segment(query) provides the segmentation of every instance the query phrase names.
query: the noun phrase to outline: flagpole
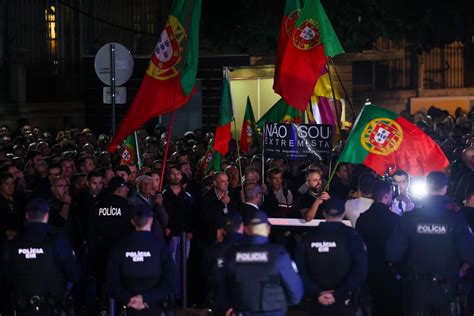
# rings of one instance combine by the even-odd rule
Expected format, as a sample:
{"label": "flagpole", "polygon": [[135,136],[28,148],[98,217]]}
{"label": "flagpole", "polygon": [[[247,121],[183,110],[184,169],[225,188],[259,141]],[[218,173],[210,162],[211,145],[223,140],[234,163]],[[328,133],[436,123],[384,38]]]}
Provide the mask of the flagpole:
{"label": "flagpole", "polygon": [[336,116],[336,122],[338,127],[340,131],[342,130],[341,127],[340,117],[337,104],[335,95],[333,82],[331,73],[330,68],[329,61],[328,63],[329,58],[327,56],[326,58],[326,63],[328,74],[329,76],[331,89],[333,100]]}
{"label": "flagpole", "polygon": [[[169,123],[167,132],[168,132],[166,145],[163,159],[163,163],[160,180],[159,189],[161,193],[163,184],[164,177],[167,161],[168,154],[172,131],[172,124],[173,124],[176,105],[176,96],[178,89],[178,85],[180,84],[180,80],[177,80],[174,93],[173,99],[173,103],[170,121]],[[187,44],[189,27],[193,10],[193,0],[190,0],[190,13],[188,16],[185,33],[186,35],[184,42],[183,48],[183,52],[185,52]],[[182,59],[179,66],[179,70],[178,72],[180,78],[181,76],[181,72],[183,63]]]}
{"label": "flagpole", "polygon": [[[229,91],[231,103],[232,111],[232,119],[234,123],[234,130],[236,134],[237,132],[237,128],[236,121],[234,113],[233,101],[232,94],[230,86],[230,82],[229,73],[228,67],[225,67],[225,72],[226,80],[228,80],[229,86]],[[239,171],[240,179],[242,179],[243,174],[242,172],[241,159],[238,159],[239,161]],[[240,144],[241,143],[237,142],[237,152],[238,158],[240,158]],[[242,186],[242,181],[240,181],[240,185]]]}
{"label": "flagpole", "polygon": [[[239,170],[240,180],[242,177],[242,172],[241,159],[239,159]],[[237,129],[235,117],[233,115],[234,129],[235,133],[237,133]],[[238,141],[237,143],[237,151],[238,159],[240,156],[240,148],[239,150],[240,145]],[[240,182],[241,184],[241,181]]]}
{"label": "flagpole", "polygon": [[135,142],[136,146],[137,160],[138,166],[140,170],[142,167],[142,161],[140,153],[139,144],[136,130],[134,133]]}
{"label": "flagpole", "polygon": [[329,188],[329,186],[336,172],[338,164],[339,164],[339,161],[337,161],[336,164],[333,169],[331,173],[330,172],[330,177],[323,190],[323,192],[328,190]]}
{"label": "flagpole", "polygon": [[335,71],[337,77],[340,83],[344,93],[345,97],[347,100],[349,104],[352,114],[353,122],[356,116],[356,115],[353,108],[352,103],[350,100],[350,99],[343,83],[341,79],[334,63],[332,59],[330,59],[330,61]]}

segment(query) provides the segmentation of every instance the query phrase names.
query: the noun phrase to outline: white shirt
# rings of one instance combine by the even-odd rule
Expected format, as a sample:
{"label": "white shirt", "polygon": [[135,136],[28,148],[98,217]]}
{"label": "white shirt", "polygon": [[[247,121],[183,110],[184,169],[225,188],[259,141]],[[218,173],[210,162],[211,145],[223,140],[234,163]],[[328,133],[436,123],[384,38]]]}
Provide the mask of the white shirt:
{"label": "white shirt", "polygon": [[[412,211],[415,206],[413,202],[409,203],[408,205],[403,201],[395,198],[392,203],[391,210],[394,213],[401,216],[404,213],[402,212],[407,212]],[[401,202],[401,204],[402,208],[399,207],[399,203]]]}
{"label": "white shirt", "polygon": [[358,197],[360,198],[350,199],[345,203],[345,215],[347,219],[351,222],[352,227],[355,227],[356,223],[357,220],[360,215],[361,214],[368,210],[373,203],[373,199],[364,197]]}

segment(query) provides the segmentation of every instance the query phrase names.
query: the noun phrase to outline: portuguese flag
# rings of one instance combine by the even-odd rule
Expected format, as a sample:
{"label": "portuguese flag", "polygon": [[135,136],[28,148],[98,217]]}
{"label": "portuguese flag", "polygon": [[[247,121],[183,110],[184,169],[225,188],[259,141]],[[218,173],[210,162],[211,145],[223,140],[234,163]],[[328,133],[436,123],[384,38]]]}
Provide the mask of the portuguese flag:
{"label": "portuguese flag", "polygon": [[[216,153],[215,149],[213,147],[212,143],[211,143],[208,148],[208,149],[205,154],[201,159],[198,164],[196,175],[197,180],[198,179],[202,179],[206,174],[208,170],[212,169],[216,170],[220,170],[220,155]],[[219,156],[219,159],[214,159],[214,156]],[[218,165],[218,169],[216,169],[216,165]]]}
{"label": "portuguese flag", "polygon": [[288,123],[301,123],[301,118],[300,120],[301,112],[294,108],[289,106],[283,99],[278,100],[256,123],[257,127],[262,129],[265,123],[265,122]]}
{"label": "portuguese flag", "polygon": [[[328,56],[333,57],[344,52],[331,24],[321,4],[321,0],[305,0],[304,5],[286,42],[286,46],[281,56],[281,59],[276,58],[279,65],[276,66],[274,89],[288,104],[302,111],[306,109],[309,101]],[[280,55],[280,47],[278,52]]]}
{"label": "portuguese flag", "polygon": [[224,157],[227,153],[229,148],[228,143],[232,139],[231,128],[231,123],[233,119],[232,100],[230,90],[230,85],[228,73],[228,70],[225,71],[223,86],[220,109],[218,122],[215,134],[213,148]]}
{"label": "portuguese flag", "polygon": [[252,146],[259,144],[258,137],[254,115],[251,104],[249,96],[248,95],[247,100],[246,109],[242,125],[240,142],[240,146],[241,150],[245,153],[249,152]]}
{"label": "portuguese flag", "polygon": [[279,83],[280,71],[280,67],[283,57],[288,41],[290,35],[293,29],[302,7],[301,0],[287,0],[285,6],[284,13],[281,24],[280,32],[280,36],[278,44],[275,68],[274,80],[273,89],[278,92],[281,88]]}
{"label": "portuguese flag", "polygon": [[140,157],[138,153],[138,145],[136,132],[134,132],[134,133],[128,136],[125,141],[124,145],[124,149],[121,156],[121,160],[120,164],[122,165],[129,164],[138,164],[139,169],[141,169],[141,161]]}
{"label": "portuguese flag", "polygon": [[443,152],[435,142],[421,130],[400,116],[390,111],[372,105],[368,105],[363,108],[357,119],[338,162],[360,163],[365,165],[382,175],[390,168],[394,171],[401,168],[413,176],[423,176],[432,171],[443,171],[449,162]]}
{"label": "portuguese flag", "polygon": [[150,119],[178,108],[190,100],[195,91],[195,83],[197,70],[199,45],[198,41],[201,6],[201,0],[174,0],[166,25],[155,47],[144,78],[134,99],[111,142],[108,148],[109,152],[114,152],[122,140]]}

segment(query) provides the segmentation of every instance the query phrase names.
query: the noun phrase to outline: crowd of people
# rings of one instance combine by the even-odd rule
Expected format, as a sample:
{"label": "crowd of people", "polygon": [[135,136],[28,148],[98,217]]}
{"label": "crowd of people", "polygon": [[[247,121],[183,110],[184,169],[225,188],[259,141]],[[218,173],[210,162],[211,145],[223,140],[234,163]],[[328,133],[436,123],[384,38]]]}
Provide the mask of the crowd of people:
{"label": "crowd of people", "polygon": [[[289,305],[298,304],[315,315],[354,315],[355,310],[373,309],[375,315],[451,315],[459,305],[459,313],[474,314],[474,271],[474,239],[468,225],[474,230],[474,154],[473,113],[463,113],[459,108],[453,117],[448,112],[433,107],[412,117],[405,110],[400,114],[420,128],[437,142],[450,161],[449,167],[427,176],[427,196],[413,191],[411,175],[403,170],[395,170],[384,177],[375,174],[365,166],[336,162],[344,143],[344,137],[333,149],[330,161],[301,161],[265,158],[258,154],[238,156],[237,141],[231,140],[229,153],[221,163],[221,170],[205,170],[202,164],[213,135],[200,129],[189,131],[169,144],[170,151],[165,166],[163,160],[167,139],[166,129],[161,126],[140,129],[137,133],[141,163],[123,164],[121,147],[113,155],[106,150],[111,137],[105,134],[95,135],[90,128],[62,130],[54,133],[31,126],[23,119],[14,130],[5,125],[0,128],[0,241],[2,245],[0,292],[1,306],[0,315],[31,315],[42,309],[53,315],[52,305],[92,315],[107,309],[107,299],[112,297],[132,315],[155,315],[165,309],[163,302],[181,306],[186,293],[190,305],[209,307],[217,314],[242,313],[284,314]],[[315,219],[326,220],[319,226],[296,227],[273,225],[270,229],[269,218],[297,218],[308,223]],[[331,169],[336,167],[334,176],[327,186]]]}

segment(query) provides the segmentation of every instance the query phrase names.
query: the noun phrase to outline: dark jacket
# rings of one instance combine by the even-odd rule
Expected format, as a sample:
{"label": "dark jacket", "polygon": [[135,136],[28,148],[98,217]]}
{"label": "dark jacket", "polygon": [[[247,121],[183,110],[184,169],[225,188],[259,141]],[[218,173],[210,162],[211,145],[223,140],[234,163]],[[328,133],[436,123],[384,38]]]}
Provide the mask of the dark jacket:
{"label": "dark jacket", "polygon": [[89,217],[87,240],[89,252],[89,262],[92,275],[95,275],[100,278],[104,277],[106,262],[108,253],[114,244],[129,234],[133,229],[131,222],[131,213],[133,205],[124,198],[114,194],[110,194],[103,197],[95,206]]}
{"label": "dark jacket", "polygon": [[182,189],[179,195],[175,195],[172,190],[167,187],[162,191],[163,199],[163,204],[168,214],[169,218],[169,222],[166,228],[170,229],[173,236],[179,236],[183,232],[187,233],[192,232],[192,225],[193,213],[192,215],[193,204],[191,195]]}
{"label": "dark jacket", "polygon": [[225,205],[221,200],[218,200],[217,196],[213,188],[212,188],[201,196],[201,208],[200,225],[199,229],[200,231],[201,239],[205,244],[209,245],[213,244],[216,240],[216,236],[217,222],[218,217],[224,215],[228,212],[235,211],[236,209],[236,204],[231,197],[229,204]]}
{"label": "dark jacket", "polygon": [[159,304],[165,300],[173,291],[177,282],[177,268],[171,256],[170,250],[163,240],[154,238],[151,232],[145,231],[136,231],[131,233],[128,237],[116,244],[110,254],[107,267],[107,284],[112,297],[116,298],[119,303],[126,306],[132,296],[143,295],[143,302],[149,305],[149,308],[137,314],[144,315],[158,315]]}
{"label": "dark jacket", "polygon": [[374,202],[368,210],[360,215],[356,223],[356,230],[360,232],[366,243],[368,255],[368,281],[369,285],[378,284],[393,280],[393,274],[389,266],[389,262],[385,258],[385,245],[399,221],[401,217],[390,211],[389,206],[379,202]]}
{"label": "dark jacket", "polygon": [[[340,222],[323,222],[311,233],[305,236],[302,241],[298,246],[296,252],[296,262],[304,284],[305,293],[312,301],[316,301],[322,291],[334,290],[334,296],[337,302],[340,302],[351,298],[351,294],[364,284],[367,274],[367,251],[361,236],[352,228],[347,226]],[[308,266],[309,262],[318,262],[322,263],[320,271],[312,271],[317,269],[317,265]],[[329,269],[324,263],[330,263],[338,265]],[[327,288],[322,284],[330,282],[332,288]],[[340,262],[341,257],[344,257],[346,262]],[[325,249],[319,249],[318,246],[323,248],[327,246]],[[327,278],[327,274],[333,275]]]}
{"label": "dark jacket", "polygon": [[405,259],[406,261],[408,278],[412,280],[435,277],[446,283],[450,294],[454,294],[459,280],[459,269],[464,262],[474,266],[474,237],[462,213],[450,211],[446,208],[447,198],[443,196],[427,196],[424,206],[405,215],[397,226],[387,243],[386,255],[387,259],[393,262],[399,262]]}
{"label": "dark jacket", "polygon": [[69,243],[64,239],[53,233],[51,227],[47,224],[34,222],[26,225],[25,232],[19,235],[11,241],[7,243],[2,258],[4,270],[9,281],[10,286],[14,288],[18,296],[23,296],[23,298],[28,298],[33,295],[45,296],[50,296],[58,298],[64,295],[67,282],[77,282],[79,279],[80,270],[72,249]]}
{"label": "dark jacket", "polygon": [[[303,295],[303,286],[300,278],[294,269],[289,255],[282,246],[269,243],[268,238],[260,236],[248,236],[243,242],[229,250],[225,259],[225,268],[226,272],[225,285],[232,306],[235,311],[244,315],[285,315],[287,306],[299,303]],[[248,311],[245,306],[252,308]]]}
{"label": "dark jacket", "polygon": [[225,313],[230,306],[229,299],[226,294],[225,281],[225,257],[228,250],[234,245],[243,241],[245,237],[241,234],[237,233],[227,233],[222,242],[216,243],[208,249],[206,250],[201,267],[202,274],[208,277],[209,300],[212,307],[218,312]]}

